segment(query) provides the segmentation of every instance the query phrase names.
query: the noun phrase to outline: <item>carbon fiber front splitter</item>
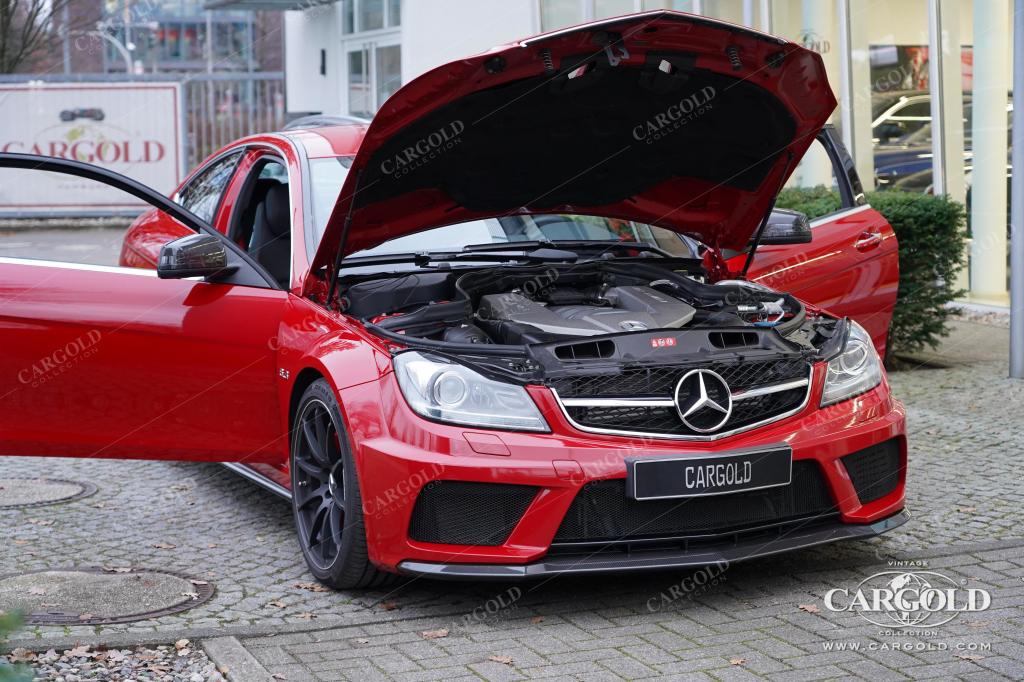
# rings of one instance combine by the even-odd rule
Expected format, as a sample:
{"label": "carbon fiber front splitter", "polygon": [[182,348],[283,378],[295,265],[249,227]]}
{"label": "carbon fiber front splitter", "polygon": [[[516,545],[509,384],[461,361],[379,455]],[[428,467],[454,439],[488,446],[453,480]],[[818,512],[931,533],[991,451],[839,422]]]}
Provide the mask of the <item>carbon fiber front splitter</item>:
{"label": "carbon fiber front splitter", "polygon": [[403,561],[398,566],[400,573],[440,579],[481,580],[518,580],[562,574],[666,570],[696,567],[721,563],[734,563],[754,558],[763,557],[842,540],[871,538],[901,525],[910,518],[905,510],[872,524],[845,524],[839,523],[805,529],[794,529],[779,537],[770,539],[753,538],[720,548],[702,548],[698,550],[650,550],[616,553],[597,552],[589,555],[552,556],[533,563],[520,565],[439,563],[414,561]]}

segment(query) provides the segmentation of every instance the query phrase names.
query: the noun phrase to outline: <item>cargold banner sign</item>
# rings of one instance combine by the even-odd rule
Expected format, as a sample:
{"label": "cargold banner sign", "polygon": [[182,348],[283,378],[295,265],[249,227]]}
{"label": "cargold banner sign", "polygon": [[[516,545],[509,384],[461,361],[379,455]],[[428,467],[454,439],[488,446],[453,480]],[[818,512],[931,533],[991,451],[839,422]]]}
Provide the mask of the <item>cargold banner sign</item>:
{"label": "cargold banner sign", "polygon": [[[72,159],[101,166],[125,175],[162,192],[171,193],[180,181],[182,165],[181,88],[179,83],[67,83],[34,82],[22,84],[0,84],[0,152],[37,154]],[[22,214],[115,213],[144,206],[133,197],[96,182],[64,175],[33,173],[29,184],[26,171],[3,169],[0,173],[0,216]]]}

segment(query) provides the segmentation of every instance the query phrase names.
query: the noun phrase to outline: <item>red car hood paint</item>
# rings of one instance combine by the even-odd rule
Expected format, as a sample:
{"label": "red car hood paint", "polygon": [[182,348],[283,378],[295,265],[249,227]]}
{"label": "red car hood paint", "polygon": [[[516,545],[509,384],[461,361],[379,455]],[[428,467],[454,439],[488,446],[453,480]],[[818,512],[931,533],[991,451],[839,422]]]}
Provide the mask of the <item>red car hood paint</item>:
{"label": "red car hood paint", "polygon": [[343,256],[425,229],[479,218],[545,213],[594,214],[655,224],[695,236],[712,247],[744,248],[777,191],[836,106],[820,56],[790,42],[738,26],[672,11],[656,11],[592,23],[540,36],[441,66],[411,81],[387,100],[369,127],[337,201],[312,264],[314,273]]}

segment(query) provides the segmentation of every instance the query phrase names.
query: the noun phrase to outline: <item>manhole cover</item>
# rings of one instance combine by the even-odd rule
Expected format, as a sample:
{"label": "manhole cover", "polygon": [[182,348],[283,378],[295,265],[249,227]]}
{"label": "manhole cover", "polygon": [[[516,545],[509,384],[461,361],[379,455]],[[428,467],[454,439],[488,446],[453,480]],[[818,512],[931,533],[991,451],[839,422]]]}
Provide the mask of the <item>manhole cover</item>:
{"label": "manhole cover", "polygon": [[0,611],[18,610],[24,614],[25,623],[31,625],[58,624],[110,624],[132,622],[188,610],[210,599],[214,593],[213,584],[169,572],[131,568],[86,568],[53,570],[21,574],[0,578]]}
{"label": "manhole cover", "polygon": [[38,506],[62,502],[89,496],[96,492],[97,488],[92,483],[55,479],[0,478],[0,508]]}

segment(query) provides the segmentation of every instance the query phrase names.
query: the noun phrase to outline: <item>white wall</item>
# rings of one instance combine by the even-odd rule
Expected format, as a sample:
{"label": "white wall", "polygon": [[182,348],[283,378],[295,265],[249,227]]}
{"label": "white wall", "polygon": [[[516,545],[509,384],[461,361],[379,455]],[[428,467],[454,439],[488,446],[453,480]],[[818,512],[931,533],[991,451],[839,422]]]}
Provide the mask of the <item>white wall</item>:
{"label": "white wall", "polygon": [[[285,13],[286,111],[291,112],[320,112],[331,114],[339,112],[339,88],[343,74],[339,72],[340,39],[338,33],[338,4],[331,4],[304,11],[290,11]],[[320,49],[326,49],[326,75],[320,75]]]}
{"label": "white wall", "polygon": [[405,0],[402,4],[402,77],[406,83],[430,69],[463,57],[480,53],[492,47],[528,37],[540,32],[536,0]]}

